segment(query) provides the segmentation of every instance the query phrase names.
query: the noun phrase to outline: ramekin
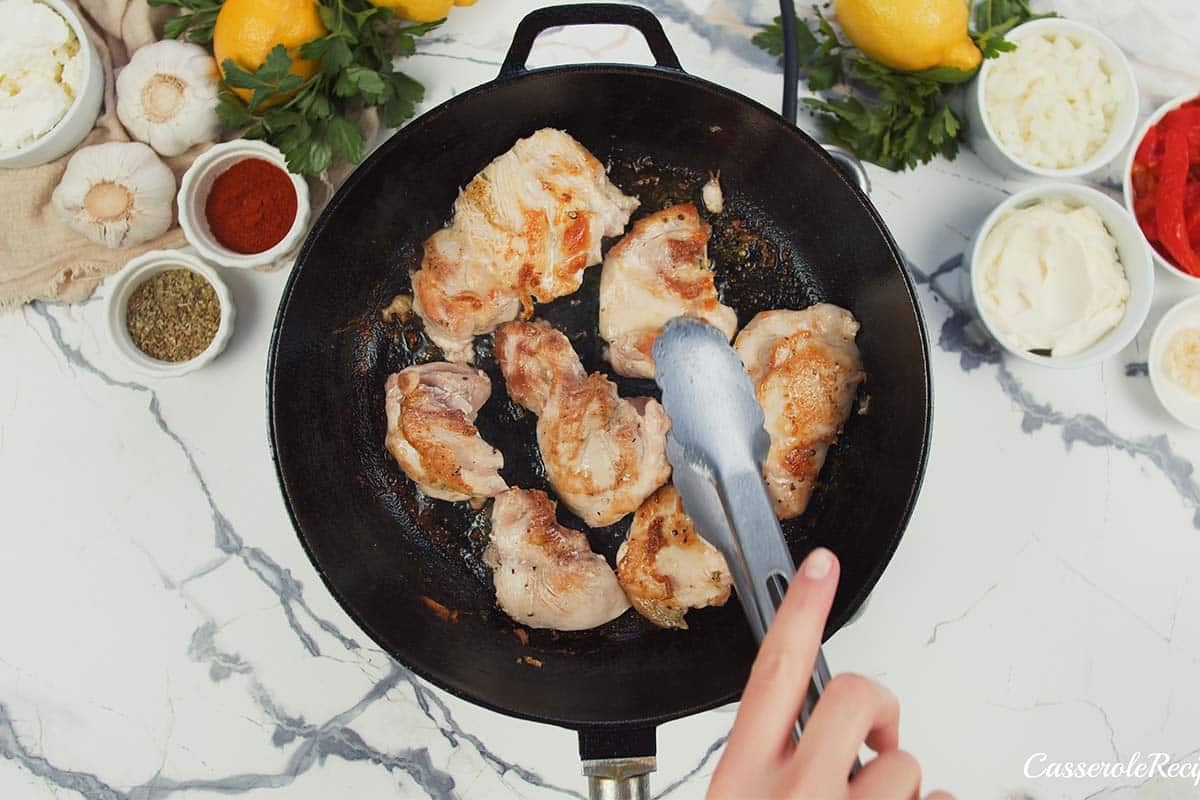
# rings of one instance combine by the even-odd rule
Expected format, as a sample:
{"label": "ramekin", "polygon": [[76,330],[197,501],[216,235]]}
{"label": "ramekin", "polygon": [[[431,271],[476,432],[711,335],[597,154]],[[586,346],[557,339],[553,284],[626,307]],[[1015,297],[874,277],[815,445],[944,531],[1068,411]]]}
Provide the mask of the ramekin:
{"label": "ramekin", "polygon": [[94,127],[104,96],[104,70],[100,57],[74,9],[62,0],[39,0],[61,14],[77,37],[83,62],[79,93],[60,121],[49,131],[34,141],[14,150],[0,150],[0,168],[30,167],[48,163],[66,154],[78,145]]}
{"label": "ramekin", "polygon": [[[303,177],[289,172],[283,154],[270,144],[256,140],[235,140],[215,145],[198,157],[183,176],[177,196],[180,223],[187,240],[203,258],[223,266],[235,268],[254,268],[271,266],[283,261],[298,247],[305,235],[311,212],[308,187]],[[225,247],[213,236],[205,214],[205,205],[215,180],[236,163],[251,158],[263,159],[281,168],[290,178],[297,196],[297,212],[291,228],[276,245],[260,253],[242,254]]]}
{"label": "ramekin", "polygon": [[1194,296],[1180,302],[1167,311],[1154,330],[1149,347],[1148,372],[1154,392],[1166,410],[1181,423],[1190,427],[1200,429],[1200,398],[1189,395],[1181,388],[1175,386],[1171,380],[1162,373],[1161,360],[1170,337],[1181,329],[1187,327],[1200,327],[1200,296]]}
{"label": "ramekin", "polygon": [[[1095,189],[1076,183],[1054,183],[1035,186],[1013,195],[997,206],[979,227],[965,254],[970,277],[971,294],[977,313],[988,332],[1006,351],[1026,361],[1051,368],[1078,368],[1095,364],[1117,353],[1131,342],[1146,319],[1153,295],[1154,275],[1149,246],[1134,220],[1118,203]],[[1058,199],[1094,208],[1117,243],[1118,255],[1130,286],[1130,295],[1126,303],[1125,315],[1115,327],[1087,349],[1071,356],[1055,357],[1036,354],[1011,343],[990,319],[982,304],[979,271],[975,269],[984,241],[1000,217],[1011,210],[1049,199]]]}
{"label": "ramekin", "polygon": [[[1122,177],[1124,202],[1129,214],[1136,219],[1134,207],[1134,194],[1131,178],[1132,169],[1137,149],[1151,128],[1159,122],[1166,114],[1187,102],[1200,97],[1200,86],[1195,91],[1177,97],[1165,103],[1154,112],[1139,129],[1132,141],[1126,160]],[[1200,288],[1200,276],[1191,275],[1175,265],[1151,246],[1152,260],[1169,273],[1176,275],[1195,286]]]}
{"label": "ramekin", "polygon": [[[189,373],[211,362],[225,347],[232,335],[235,321],[235,309],[230,292],[215,270],[194,255],[180,250],[153,250],[134,258],[116,275],[105,305],[105,329],[114,350],[139,373],[149,377],[175,377]],[[186,268],[200,275],[212,285],[221,305],[221,319],[216,334],[206,349],[192,359],[182,362],[168,362],[153,358],[140,350],[133,341],[126,325],[126,317],[130,296],[140,283],[158,272],[179,268]]]}
{"label": "ramekin", "polygon": [[1090,158],[1076,166],[1058,169],[1050,169],[1025,163],[1003,145],[988,120],[985,92],[986,82],[998,59],[985,60],[967,88],[965,99],[965,107],[968,123],[966,135],[970,146],[988,166],[1003,176],[1018,179],[1032,175],[1049,178],[1079,177],[1099,170],[1118,156],[1128,141],[1136,123],[1139,107],[1137,83],[1128,59],[1112,40],[1092,27],[1063,18],[1047,18],[1029,22],[1015,28],[1005,37],[1020,46],[1020,41],[1026,37],[1047,34],[1064,35],[1076,42],[1088,41],[1095,44],[1101,52],[1104,65],[1122,98],[1105,142]]}

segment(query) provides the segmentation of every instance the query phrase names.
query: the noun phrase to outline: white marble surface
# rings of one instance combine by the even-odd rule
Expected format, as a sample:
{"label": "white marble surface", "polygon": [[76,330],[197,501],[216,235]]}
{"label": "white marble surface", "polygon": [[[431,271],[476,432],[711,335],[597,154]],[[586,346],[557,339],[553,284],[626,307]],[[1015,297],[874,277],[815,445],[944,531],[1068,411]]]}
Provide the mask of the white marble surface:
{"label": "white marble surface", "polygon": [[[73,307],[36,304],[0,319],[0,798],[202,798],[216,794],[252,797],[579,797],[582,789],[573,734],[477,709],[417,680],[372,646],[325,591],[301,549],[283,509],[268,451],[263,386],[269,329],[286,275],[225,271],[240,311],[232,346],[212,366],[183,379],[147,383],[129,374],[104,345],[98,299]],[[1149,333],[1102,367],[1058,374],[1000,357],[962,307],[957,259],[972,228],[1017,183],[1001,183],[965,151],[955,163],[938,162],[901,176],[873,170],[874,200],[913,264],[931,336],[936,408],[931,463],[913,523],[862,619],[833,638],[827,652],[834,667],[875,675],[903,698],[902,740],[924,763],[928,785],[947,786],[964,798],[1179,798],[1200,796],[1190,781],[1025,778],[1021,766],[1036,751],[1059,761],[1109,761],[1160,750],[1193,761],[1200,752],[1200,581],[1193,576],[1200,559],[1200,435],[1173,422],[1157,404],[1141,368]],[[1146,109],[1170,95],[1200,87],[1200,13],[1194,0],[1060,0],[1058,9],[1104,28],[1135,58]],[[754,25],[774,15],[770,0],[650,0],[687,69],[775,106],[781,82],[773,63],[747,41]],[[526,1],[486,0],[460,12],[407,65],[430,89],[430,105],[493,76]],[[656,790],[669,797],[700,797],[733,717],[729,707],[662,727]],[[601,29],[552,33],[538,43],[534,63],[647,58],[635,34]],[[1150,326],[1187,288],[1161,273]]]}

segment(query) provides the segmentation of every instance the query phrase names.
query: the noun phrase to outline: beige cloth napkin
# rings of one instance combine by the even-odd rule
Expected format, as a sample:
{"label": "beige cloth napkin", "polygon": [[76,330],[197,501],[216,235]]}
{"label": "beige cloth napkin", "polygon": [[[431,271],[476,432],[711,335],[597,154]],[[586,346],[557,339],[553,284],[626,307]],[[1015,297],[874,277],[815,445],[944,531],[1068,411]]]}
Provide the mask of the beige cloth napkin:
{"label": "beige cloth napkin", "polygon": [[[69,228],[50,204],[51,194],[61,179],[71,153],[40,167],[0,170],[0,311],[37,299],[73,302],[88,298],[102,278],[117,271],[135,256],[152,249],[181,247],[186,243],[177,224],[157,238],[135,247],[112,249],[92,243]],[[127,141],[132,139],[116,117],[114,71],[124,65],[136,49],[155,40],[162,23],[173,13],[171,8],[152,8],[143,0],[67,0],[78,9],[105,68],[105,100],[95,127],[79,147],[110,141]],[[343,163],[333,166],[328,174],[309,179],[314,210],[320,208],[351,167]],[[194,159],[210,145],[204,144],[166,161],[179,179]],[[359,120],[369,143],[378,132],[378,120],[372,113]]]}

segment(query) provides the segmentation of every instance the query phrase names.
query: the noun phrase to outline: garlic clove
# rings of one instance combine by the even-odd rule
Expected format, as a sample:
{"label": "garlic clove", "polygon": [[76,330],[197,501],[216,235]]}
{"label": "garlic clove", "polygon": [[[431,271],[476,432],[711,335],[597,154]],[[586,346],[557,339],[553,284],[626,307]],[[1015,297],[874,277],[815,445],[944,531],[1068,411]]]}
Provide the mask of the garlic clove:
{"label": "garlic clove", "polygon": [[196,144],[216,139],[222,127],[216,113],[219,87],[219,72],[215,60],[200,45],[172,40],[164,40],[140,47],[116,78],[118,118],[133,137],[149,144],[162,155],[171,156],[180,154]]}
{"label": "garlic clove", "polygon": [[175,175],[147,145],[135,142],[110,142],[82,148],[73,155],[59,184],[52,195],[51,203],[71,228],[92,241],[111,247],[128,247],[153,239],[170,228],[172,220],[172,204],[176,189]]}
{"label": "garlic clove", "polygon": [[710,174],[710,180],[702,187],[702,200],[705,207],[712,214],[722,214],[724,202],[723,193],[719,181],[719,171]]}

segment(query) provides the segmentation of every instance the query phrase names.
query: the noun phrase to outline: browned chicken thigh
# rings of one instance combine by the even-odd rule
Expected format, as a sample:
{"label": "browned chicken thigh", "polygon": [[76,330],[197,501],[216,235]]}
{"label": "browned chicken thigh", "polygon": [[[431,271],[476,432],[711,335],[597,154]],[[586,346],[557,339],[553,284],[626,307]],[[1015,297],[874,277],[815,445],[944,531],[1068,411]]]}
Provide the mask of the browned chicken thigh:
{"label": "browned chicken thigh", "polygon": [[723,605],[730,596],[732,577],[722,554],[699,535],[685,512],[679,495],[670,483],[655,492],[636,512],[627,538],[617,553],[617,576],[634,609],[660,627],[687,629],[684,616],[689,609]]}
{"label": "browned chicken thigh", "polygon": [[599,372],[588,377],[568,339],[545,322],[508,322],[496,332],[496,352],[512,399],[538,414],[537,437],[548,479],[562,501],[590,527],[605,527],[637,509],[671,474],[664,447],[670,423],[660,403],[650,398],[620,398],[616,385]]}
{"label": "browned chicken thigh", "polygon": [[855,339],[860,326],[849,311],[831,304],[818,304],[800,311],[778,310],[759,313],[737,336],[735,347],[755,385],[757,397],[762,406],[771,443],[763,473],[779,519],[798,517],[806,508],[829,446],[835,442],[851,411],[858,385],[866,378]]}
{"label": "browned chicken thigh", "polygon": [[474,423],[478,411],[491,395],[490,379],[480,371],[464,365],[438,362],[409,367],[388,377],[385,386],[385,411],[388,425],[386,447],[406,474],[429,496],[450,501],[478,501],[503,491],[508,487],[497,471],[503,466],[503,456],[480,437]]}
{"label": "browned chicken thigh", "polygon": [[653,343],[667,321],[678,316],[696,317],[716,326],[731,340],[737,327],[737,317],[733,309],[719,302],[707,254],[710,227],[700,218],[694,205],[689,203],[670,207],[638,220],[605,257],[600,287],[599,331],[609,345],[607,357],[618,374],[634,377],[654,378]]}
{"label": "browned chicken thigh", "polygon": [[513,488],[497,496],[493,504],[491,540],[484,558],[491,567],[498,605],[512,619],[530,627],[568,631],[589,629],[613,620],[630,607],[612,569],[602,556],[591,551],[586,535],[560,525],[555,518],[555,504],[542,491]]}
{"label": "browned chicken thigh", "polygon": [[423,318],[428,334],[451,362],[471,361],[473,337],[493,331],[501,323],[516,318],[523,309],[530,314],[533,302],[546,302],[577,291],[585,268],[601,261],[601,237],[621,235],[638,200],[622,193],[606,176],[603,165],[576,140],[563,131],[547,128],[532,134],[492,161],[464,188],[455,202],[452,223],[426,240],[421,268],[412,276],[415,311]]}

